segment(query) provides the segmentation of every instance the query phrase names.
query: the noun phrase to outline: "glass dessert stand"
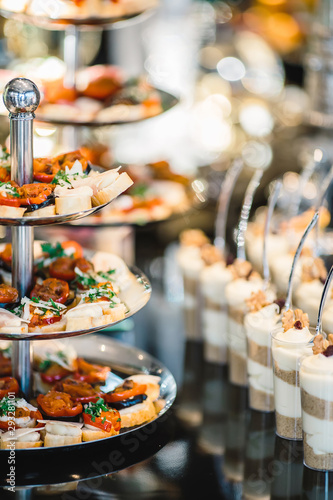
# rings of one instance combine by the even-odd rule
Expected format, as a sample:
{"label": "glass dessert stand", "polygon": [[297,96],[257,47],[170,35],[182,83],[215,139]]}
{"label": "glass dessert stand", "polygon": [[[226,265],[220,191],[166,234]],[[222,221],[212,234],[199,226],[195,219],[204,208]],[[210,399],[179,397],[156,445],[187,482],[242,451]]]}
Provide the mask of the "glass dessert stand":
{"label": "glass dessert stand", "polygon": [[[160,389],[161,405],[157,408],[156,419],[161,416],[171,407],[176,395],[176,386],[173,376],[163,365],[147,354],[127,346],[121,346],[116,342],[94,336],[79,342],[71,338],[77,352],[91,360],[110,365],[122,378],[138,372],[160,376]],[[32,81],[24,79],[14,79],[7,85],[4,95],[5,104],[10,113],[11,135],[10,133],[12,158],[11,171],[12,180],[21,185],[32,181],[33,175],[32,133],[34,112],[39,103],[39,90]],[[24,220],[18,225],[12,224],[12,284],[18,291],[20,297],[28,296],[33,282],[33,274],[34,254],[33,250],[34,238],[33,225],[27,225]],[[77,463],[79,470],[83,471],[81,461],[82,453],[89,454],[89,460],[102,449],[109,449],[108,443],[111,436],[98,441],[86,442],[71,446],[42,448],[34,449],[37,459],[28,457],[26,449],[15,450],[19,461],[16,466],[25,477],[34,477],[33,482],[42,480],[33,476],[41,469],[37,466],[55,453],[69,459],[68,466]],[[9,334],[4,337],[12,339],[12,361],[13,375],[18,381],[23,395],[28,400],[32,395],[32,346],[29,339],[56,338],[83,335],[104,327],[72,332],[56,332],[53,336],[33,334],[24,337]],[[141,271],[132,268],[133,278],[123,298],[127,303],[129,311],[127,317],[135,313],[148,302],[151,291],[150,283]],[[1,471],[6,471],[11,450],[0,450]],[[125,438],[120,434],[111,437],[120,441]],[[31,463],[30,474],[27,467],[27,463]],[[133,428],[123,434],[133,432]],[[6,477],[1,481],[6,483]]]}

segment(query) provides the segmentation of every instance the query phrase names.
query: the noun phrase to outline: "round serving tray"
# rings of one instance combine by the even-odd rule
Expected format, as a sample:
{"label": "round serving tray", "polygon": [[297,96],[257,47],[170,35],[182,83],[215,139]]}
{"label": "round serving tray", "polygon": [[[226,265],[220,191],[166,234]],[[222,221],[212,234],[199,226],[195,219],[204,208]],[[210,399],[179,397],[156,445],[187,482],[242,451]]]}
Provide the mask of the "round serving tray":
{"label": "round serving tray", "polygon": [[173,95],[166,91],[156,88],[153,89],[160,95],[162,109],[160,113],[154,115],[136,119],[131,119],[102,121],[97,120],[93,120],[87,121],[79,120],[79,113],[78,116],[78,120],[66,120],[66,117],[60,118],[55,118],[41,115],[36,111],[36,115],[35,122],[45,123],[54,125],[63,126],[73,126],[96,127],[106,127],[116,125],[123,125],[128,124],[137,123],[160,116],[171,109],[179,103],[179,99]]}
{"label": "round serving tray", "polygon": [[[160,362],[146,352],[100,335],[94,335],[78,339],[69,339],[69,343],[76,349],[78,355],[90,361],[109,365],[112,371],[123,378],[141,372],[147,374],[156,375],[161,378],[160,389],[160,396],[164,401],[164,405],[154,420],[143,425],[121,432],[118,436],[67,446],[21,450],[15,450],[15,459],[16,485],[40,485],[76,481],[82,479],[96,477],[117,471],[125,468],[147,458],[158,451],[166,442],[168,434],[166,425],[170,419],[169,411],[175,399],[177,391],[175,379],[169,370]],[[6,485],[6,476],[9,470],[8,459],[10,451],[0,450],[0,486]]]}
{"label": "round serving tray", "polygon": [[109,16],[107,17],[98,16],[94,17],[81,17],[73,18],[75,17],[61,18],[37,15],[31,15],[24,12],[16,12],[1,8],[1,2],[0,5],[0,13],[3,17],[16,20],[23,23],[50,30],[64,30],[69,26],[77,26],[86,29],[97,27],[102,28],[120,28],[125,24],[126,26],[143,22],[151,16],[155,12],[156,8],[151,8],[141,11],[135,12],[131,14],[122,16],[114,17]]}
{"label": "round serving tray", "polygon": [[105,325],[92,328],[87,330],[65,331],[45,333],[32,332],[24,333],[0,333],[0,340],[43,340],[56,339],[79,336],[99,331],[103,329],[112,327],[117,324],[131,317],[146,305],[150,298],[151,294],[151,286],[149,280],[142,271],[135,267],[130,267],[133,277],[129,285],[125,290],[121,291],[118,295],[122,302],[126,304],[128,310],[122,320],[116,321]]}

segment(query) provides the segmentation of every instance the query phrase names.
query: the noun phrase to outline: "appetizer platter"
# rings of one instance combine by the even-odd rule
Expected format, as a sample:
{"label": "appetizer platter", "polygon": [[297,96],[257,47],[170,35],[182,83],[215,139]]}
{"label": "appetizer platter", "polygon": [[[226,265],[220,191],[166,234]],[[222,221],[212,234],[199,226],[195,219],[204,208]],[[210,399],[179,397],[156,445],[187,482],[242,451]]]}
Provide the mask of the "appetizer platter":
{"label": "appetizer platter", "polygon": [[18,291],[12,285],[12,244],[0,244],[0,276],[2,283],[0,287],[0,339],[37,340],[82,335],[113,325],[133,315],[148,302],[151,292],[151,286],[145,275],[135,267],[131,271],[122,259],[116,255],[104,252],[83,251],[82,247],[74,241],[67,241],[53,245],[49,243],[34,241],[34,266],[33,287],[29,295],[19,299]]}
{"label": "appetizer platter", "polygon": [[73,220],[90,215],[104,207],[120,194],[131,186],[133,182],[126,172],[119,172],[119,168],[105,171],[92,166],[79,151],[72,152],[60,155],[54,158],[34,158],[33,163],[33,183],[19,184],[11,179],[11,158],[6,148],[2,148],[0,163],[0,225],[28,225],[33,226],[58,223]]}
{"label": "appetizer platter", "polygon": [[[26,460],[24,467],[17,466],[17,476],[27,476],[30,481],[34,478],[33,484],[44,484],[45,479],[38,471],[45,469],[42,462],[48,457],[55,456],[68,466],[66,475],[76,473],[83,477],[84,463],[76,458],[100,450],[99,458],[103,457],[104,451],[117,450],[126,456],[128,449],[126,436],[133,435],[139,430],[143,433],[145,426],[149,425],[149,435],[154,436],[162,416],[166,414],[174,402],[177,390],[174,378],[165,366],[147,353],[103,336],[90,335],[79,339],[68,339],[64,341],[40,342],[34,344],[33,361],[34,393],[28,401],[20,392],[18,385],[11,376],[10,365],[11,343],[2,343],[0,353],[0,375],[1,387],[0,412],[6,413],[7,398],[5,390],[16,390],[15,403],[15,411],[18,415],[15,436],[17,465]],[[9,424],[5,414],[0,419],[0,464],[5,466],[9,453],[6,427]],[[147,449],[150,445],[146,440],[144,445]],[[93,462],[91,454],[87,463]],[[57,471],[57,482],[61,474]]]}
{"label": "appetizer platter", "polygon": [[[96,65],[77,70],[75,74],[75,79],[71,84],[65,83],[66,73],[66,65],[56,58],[52,58],[61,77],[50,78],[50,65],[45,61],[44,67],[40,60],[31,63],[14,65],[10,70],[0,70],[0,78],[3,88],[9,78],[20,77],[26,74],[36,82],[41,92],[41,102],[36,112],[36,121],[57,125],[79,125],[87,127],[98,127],[136,122],[157,116],[170,109],[178,103],[178,99],[169,93],[150,84],[144,76],[128,79],[120,67],[109,65]],[[1,113],[5,115],[7,111],[4,106],[0,107]]]}
{"label": "appetizer platter", "polygon": [[106,26],[115,23],[126,21],[140,17],[149,15],[158,4],[158,0],[55,0],[52,2],[41,2],[37,0],[16,0],[13,3],[8,0],[1,0],[0,5],[0,11],[3,16],[7,18],[14,18],[19,21],[45,28],[62,30],[67,25],[72,25],[84,27],[95,26]]}

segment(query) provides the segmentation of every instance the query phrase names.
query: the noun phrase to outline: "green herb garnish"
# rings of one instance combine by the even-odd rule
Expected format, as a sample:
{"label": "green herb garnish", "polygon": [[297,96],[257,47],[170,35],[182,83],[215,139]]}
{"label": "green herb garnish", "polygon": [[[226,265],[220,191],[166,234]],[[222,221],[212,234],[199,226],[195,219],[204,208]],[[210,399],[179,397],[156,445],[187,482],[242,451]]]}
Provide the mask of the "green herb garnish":
{"label": "green herb garnish", "polygon": [[63,248],[59,242],[57,242],[54,246],[50,243],[45,243],[41,244],[42,252],[48,254],[50,258],[56,258],[64,256],[66,256],[66,254]]}
{"label": "green herb garnish", "polygon": [[129,191],[129,194],[132,196],[136,196],[140,198],[145,198],[147,194],[149,187],[147,184],[141,183],[137,183],[139,184],[135,184]]}
{"label": "green herb garnish", "polygon": [[102,412],[106,412],[110,410],[109,409],[105,404],[104,400],[101,398],[99,398],[96,403],[94,403],[90,402],[85,408],[84,412],[89,415],[90,415],[93,422],[95,422],[95,418],[100,416]]}

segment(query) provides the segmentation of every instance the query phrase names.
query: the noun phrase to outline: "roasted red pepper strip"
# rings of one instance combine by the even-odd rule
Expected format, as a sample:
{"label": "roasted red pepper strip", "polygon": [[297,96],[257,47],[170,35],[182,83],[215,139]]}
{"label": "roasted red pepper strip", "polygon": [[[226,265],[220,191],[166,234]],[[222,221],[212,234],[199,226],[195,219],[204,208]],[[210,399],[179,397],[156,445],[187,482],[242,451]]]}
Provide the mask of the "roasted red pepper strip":
{"label": "roasted red pepper strip", "polygon": [[140,395],[145,394],[147,387],[148,386],[141,384],[133,382],[133,388],[125,390],[127,389],[120,387],[111,392],[104,395],[103,394],[103,399],[108,403],[110,403],[122,401],[130,398],[136,396]]}
{"label": "roasted red pepper strip", "polygon": [[110,367],[87,363],[83,358],[77,358],[78,366],[78,371],[74,374],[74,378],[83,382],[86,382],[90,384],[100,383],[105,381],[110,371]]}
{"label": "roasted red pepper strip", "polygon": [[81,402],[74,402],[69,394],[62,392],[54,391],[50,391],[45,395],[39,394],[37,398],[37,402],[40,408],[43,413],[49,416],[56,417],[70,417],[75,416],[83,412],[83,408]]}
{"label": "roasted red pepper strip", "polygon": [[70,371],[55,363],[54,363],[44,372],[40,374],[42,381],[51,384],[56,382],[64,378],[70,374],[71,373]]}
{"label": "roasted red pepper strip", "polygon": [[96,391],[91,385],[85,382],[81,382],[70,378],[67,378],[55,384],[52,389],[58,391],[65,392],[70,395],[73,400],[82,403],[95,402],[101,397],[101,393]]}
{"label": "roasted red pepper strip", "polygon": [[113,427],[115,431],[119,431],[121,427],[121,421],[119,412],[116,410],[111,410],[113,411],[101,412],[100,417],[94,417],[87,413],[83,413],[83,419],[85,424],[90,425],[97,428],[109,433]]}
{"label": "roasted red pepper strip", "polygon": [[13,394],[17,395],[19,391],[19,386],[18,382],[15,378],[11,377],[2,377],[4,378],[0,378],[0,399],[5,398],[3,397],[8,396],[9,393],[15,393]]}

